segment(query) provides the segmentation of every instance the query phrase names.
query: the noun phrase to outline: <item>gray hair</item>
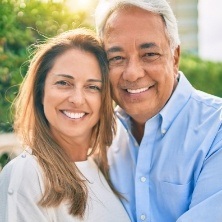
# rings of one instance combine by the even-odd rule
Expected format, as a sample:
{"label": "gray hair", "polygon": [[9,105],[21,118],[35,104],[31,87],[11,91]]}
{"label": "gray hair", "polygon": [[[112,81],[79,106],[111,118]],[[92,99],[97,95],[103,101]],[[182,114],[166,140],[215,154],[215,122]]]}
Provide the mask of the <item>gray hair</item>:
{"label": "gray hair", "polygon": [[112,13],[119,8],[123,6],[130,5],[135,6],[154,13],[161,15],[164,21],[166,28],[166,33],[169,39],[170,44],[172,51],[180,45],[180,42],[178,30],[177,21],[173,12],[170,6],[166,0],[100,0],[97,7],[95,11],[95,20],[96,28],[97,32],[102,39],[105,25],[107,20]]}

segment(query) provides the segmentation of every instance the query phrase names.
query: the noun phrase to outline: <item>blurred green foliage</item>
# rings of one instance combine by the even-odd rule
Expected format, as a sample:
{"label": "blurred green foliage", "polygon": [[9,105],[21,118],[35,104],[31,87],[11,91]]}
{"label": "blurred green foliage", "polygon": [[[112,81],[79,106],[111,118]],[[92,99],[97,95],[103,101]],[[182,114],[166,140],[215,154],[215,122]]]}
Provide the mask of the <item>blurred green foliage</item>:
{"label": "blurred green foliage", "polygon": [[222,62],[217,62],[207,61],[203,60],[196,56],[188,54],[183,54],[181,58],[180,65],[180,69],[186,76],[195,88],[217,96],[222,97],[222,86],[221,88],[222,80]]}
{"label": "blurred green foliage", "polygon": [[10,157],[8,153],[3,153],[0,157],[0,172],[2,168],[10,161]]}
{"label": "blurred green foliage", "polygon": [[31,53],[29,51],[30,45],[39,41],[43,41],[46,39],[64,31],[78,27],[85,27],[92,28],[86,22],[86,13],[82,12],[74,13],[69,10],[64,1],[59,2],[34,0],[0,0],[0,133],[5,132],[12,131],[12,121],[10,115],[10,106],[18,90],[18,84],[21,83],[22,79],[26,72]]}

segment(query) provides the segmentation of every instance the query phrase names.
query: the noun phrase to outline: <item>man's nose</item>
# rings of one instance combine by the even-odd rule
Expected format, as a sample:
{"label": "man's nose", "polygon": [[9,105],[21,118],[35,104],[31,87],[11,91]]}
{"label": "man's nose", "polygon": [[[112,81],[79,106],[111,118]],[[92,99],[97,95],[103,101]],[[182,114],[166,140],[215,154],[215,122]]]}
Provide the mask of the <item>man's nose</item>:
{"label": "man's nose", "polygon": [[139,79],[140,78],[142,78],[145,74],[144,68],[142,66],[138,58],[131,58],[126,64],[124,68],[123,75],[123,79],[127,81],[133,82]]}

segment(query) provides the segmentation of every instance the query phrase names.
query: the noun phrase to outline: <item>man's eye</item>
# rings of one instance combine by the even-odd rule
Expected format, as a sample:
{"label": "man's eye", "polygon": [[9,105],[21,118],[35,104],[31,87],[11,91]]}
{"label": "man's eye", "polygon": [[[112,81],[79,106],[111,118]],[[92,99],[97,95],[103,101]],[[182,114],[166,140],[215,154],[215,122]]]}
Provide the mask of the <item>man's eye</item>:
{"label": "man's eye", "polygon": [[121,60],[123,58],[120,56],[116,56],[114,57],[109,59],[109,61],[114,61]]}
{"label": "man's eye", "polygon": [[159,55],[159,53],[151,52],[147,53],[144,55],[149,56],[155,56]]}
{"label": "man's eye", "polygon": [[116,56],[114,57],[110,57],[112,58],[108,59],[110,65],[115,64],[119,64],[123,62],[124,60],[125,59],[121,56]]}
{"label": "man's eye", "polygon": [[148,52],[150,53],[145,53],[143,57],[144,61],[149,62],[151,62],[159,58],[161,55],[160,53],[152,52]]}

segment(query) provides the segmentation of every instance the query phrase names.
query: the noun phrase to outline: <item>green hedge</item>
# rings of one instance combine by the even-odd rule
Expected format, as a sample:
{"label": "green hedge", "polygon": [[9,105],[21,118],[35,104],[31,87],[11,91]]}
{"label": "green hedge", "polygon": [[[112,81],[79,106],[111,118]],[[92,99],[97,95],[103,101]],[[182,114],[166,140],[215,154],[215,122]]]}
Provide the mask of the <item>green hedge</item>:
{"label": "green hedge", "polygon": [[198,89],[217,96],[222,97],[222,62],[216,62],[206,61],[199,58],[195,56],[187,54],[183,55],[181,59],[180,66],[180,70],[184,72],[184,73],[196,89]]}

